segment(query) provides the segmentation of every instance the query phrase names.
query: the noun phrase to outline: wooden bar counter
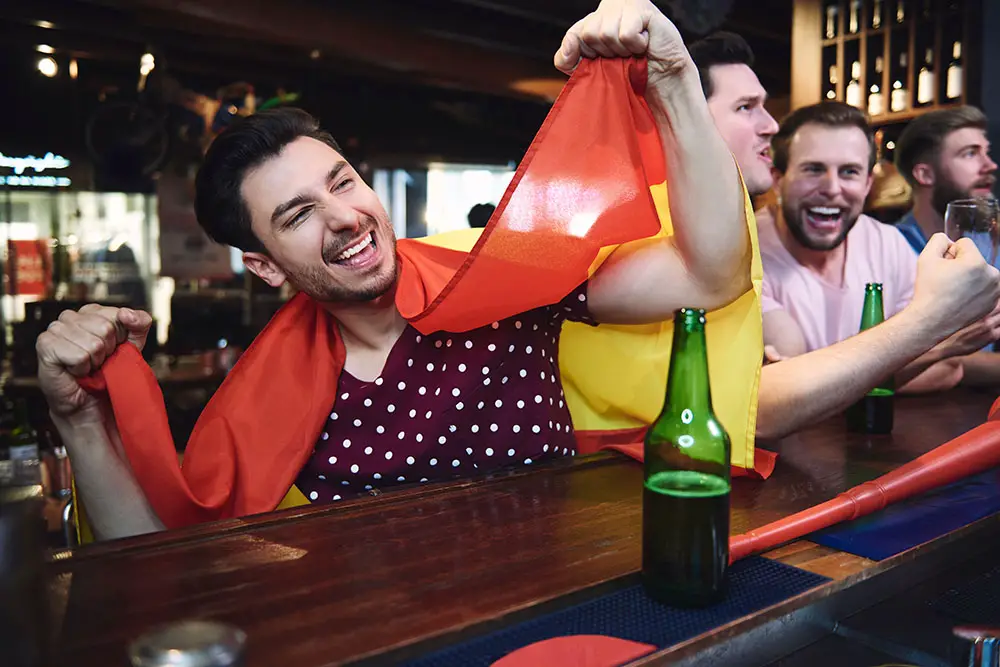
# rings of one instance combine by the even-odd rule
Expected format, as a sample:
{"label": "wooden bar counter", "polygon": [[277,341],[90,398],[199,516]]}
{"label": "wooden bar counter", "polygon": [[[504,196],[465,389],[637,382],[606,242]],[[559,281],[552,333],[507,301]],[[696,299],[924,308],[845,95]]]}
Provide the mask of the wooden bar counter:
{"label": "wooden bar counter", "polygon": [[[421,641],[443,646],[484,625],[495,628],[533,608],[635,573],[640,567],[641,511],[641,465],[619,455],[601,454],[486,477],[399,490],[329,505],[297,509],[53,553],[47,566],[57,664],[91,667],[124,666],[127,642],[156,624],[193,617],[212,618],[232,623],[248,632],[248,667],[314,667],[374,658]],[[734,480],[731,529],[738,534],[823,501],[850,487],[884,473],[982,423],[996,394],[958,390],[943,395],[897,398],[893,435],[872,437],[846,433],[841,416],[779,441],[759,444],[780,453],[774,475],[768,481]],[[848,584],[885,565],[801,541],[774,550],[767,556],[834,579],[830,585]]]}

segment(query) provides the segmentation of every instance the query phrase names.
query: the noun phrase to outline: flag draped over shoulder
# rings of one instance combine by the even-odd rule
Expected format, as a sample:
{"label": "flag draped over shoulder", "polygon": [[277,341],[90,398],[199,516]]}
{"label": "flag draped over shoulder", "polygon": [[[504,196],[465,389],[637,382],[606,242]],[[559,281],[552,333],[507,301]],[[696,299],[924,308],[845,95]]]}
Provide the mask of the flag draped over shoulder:
{"label": "flag draped over shoulder", "polygon": [[[591,276],[618,245],[671,233],[662,150],[654,121],[644,99],[647,63],[641,59],[600,59],[582,62],[547,116],[486,229],[397,242],[401,268],[395,303],[403,316],[420,332],[465,331],[558,301]],[[331,317],[320,305],[301,294],[288,301],[246,351],[202,413],[185,448],[183,466],[178,466],[160,391],[153,374],[132,345],[121,345],[97,374],[83,381],[88,390],[108,392],[128,460],[153,509],[168,528],[257,513],[308,502],[293,484],[333,406],[346,352]],[[655,417],[662,403],[671,338],[671,322],[645,327],[585,327],[566,324],[559,358],[572,417],[583,439],[604,433],[630,434]],[[746,469],[754,466],[753,435],[762,344],[759,300],[761,272],[752,212],[747,201],[746,221],[753,241],[753,289],[735,303],[709,316],[709,352],[716,409],[733,440],[733,464]]]}

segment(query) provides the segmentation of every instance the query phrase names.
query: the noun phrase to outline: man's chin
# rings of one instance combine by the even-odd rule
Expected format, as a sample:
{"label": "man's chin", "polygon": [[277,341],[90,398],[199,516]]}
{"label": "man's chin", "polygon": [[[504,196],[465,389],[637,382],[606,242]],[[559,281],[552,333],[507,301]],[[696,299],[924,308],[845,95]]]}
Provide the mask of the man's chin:
{"label": "man's chin", "polygon": [[755,197],[763,195],[772,189],[774,181],[769,171],[762,173],[754,173],[763,170],[758,168],[744,174],[744,181],[748,192],[751,196]]}

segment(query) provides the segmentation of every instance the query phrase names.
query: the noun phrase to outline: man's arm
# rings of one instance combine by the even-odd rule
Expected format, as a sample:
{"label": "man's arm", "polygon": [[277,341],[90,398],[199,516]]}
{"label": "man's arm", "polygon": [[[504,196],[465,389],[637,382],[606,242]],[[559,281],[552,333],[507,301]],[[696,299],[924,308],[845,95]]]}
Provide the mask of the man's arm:
{"label": "man's arm", "polygon": [[72,423],[53,415],[53,421],[66,447],[71,460],[78,500],[86,511],[86,515],[95,538],[99,540],[114,539],[164,530],[164,525],[150,505],[134,476],[122,452],[116,429],[108,429],[100,422]]}
{"label": "man's arm", "polygon": [[878,326],[830,346],[764,366],[761,372],[756,436],[763,439],[780,437],[846,409],[874,386],[940,340],[936,332],[917,311],[905,310]]}
{"label": "man's arm", "polygon": [[1000,353],[988,351],[979,351],[962,358],[961,360],[964,370],[963,384],[971,386],[977,386],[994,387],[1000,385]]}
{"label": "man's arm", "polygon": [[[975,326],[968,326],[994,309],[1000,296],[1000,273],[986,263],[967,238],[952,245],[943,234],[935,234],[918,260],[916,284],[913,301],[901,312],[876,327],[828,347],[765,366],[762,370],[759,391],[757,437],[777,438],[843,410],[884,379],[925,354],[923,371],[940,359],[935,352],[926,356],[927,351],[948,338],[949,345],[974,344],[970,332]],[[904,372],[896,378],[913,379]]]}
{"label": "man's arm", "polygon": [[612,323],[643,323],[667,320],[681,306],[715,309],[726,305],[750,289],[751,248],[745,210],[745,199],[735,162],[715,126],[702,90],[698,73],[675,26],[648,0],[604,0],[596,11],[570,28],[554,61],[562,71],[572,71],[581,57],[625,57],[639,54],[647,58],[649,74],[646,98],[658,128],[665,157],[673,236],[625,246],[611,255],[591,280],[587,290],[590,312],[598,321]]}
{"label": "man's arm", "polygon": [[108,406],[82,389],[77,380],[98,369],[120,344],[133,344],[142,349],[153,319],[147,313],[88,304],[76,312],[67,310],[40,335],[36,343],[40,387],[48,403],[53,423],[67,448],[71,460],[76,488],[96,538],[108,539],[161,530],[164,526],[152,509],[133,475]]}
{"label": "man's arm", "polygon": [[916,359],[896,374],[897,384],[903,393],[925,393],[950,389],[960,383],[975,386],[991,385],[1000,382],[1000,358],[992,353],[978,351],[1000,338],[1000,308],[996,308],[985,317],[961,329]]}

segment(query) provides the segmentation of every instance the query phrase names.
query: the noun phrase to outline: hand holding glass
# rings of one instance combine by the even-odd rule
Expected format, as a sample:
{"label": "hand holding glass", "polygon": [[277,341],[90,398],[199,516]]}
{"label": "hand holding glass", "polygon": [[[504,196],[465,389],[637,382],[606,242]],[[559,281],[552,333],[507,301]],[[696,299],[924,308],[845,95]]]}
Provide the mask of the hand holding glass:
{"label": "hand holding glass", "polygon": [[954,242],[963,237],[971,238],[986,261],[992,265],[996,263],[1000,241],[1000,229],[998,229],[998,205],[996,200],[991,198],[956,200],[948,203],[944,219],[946,235]]}

